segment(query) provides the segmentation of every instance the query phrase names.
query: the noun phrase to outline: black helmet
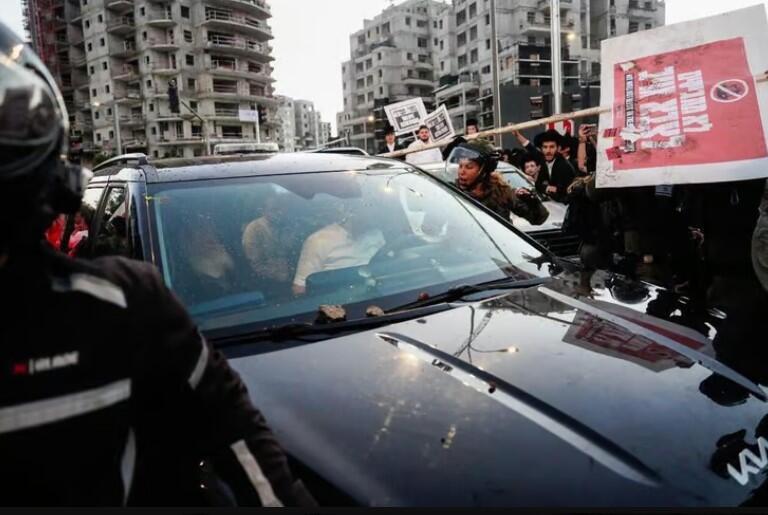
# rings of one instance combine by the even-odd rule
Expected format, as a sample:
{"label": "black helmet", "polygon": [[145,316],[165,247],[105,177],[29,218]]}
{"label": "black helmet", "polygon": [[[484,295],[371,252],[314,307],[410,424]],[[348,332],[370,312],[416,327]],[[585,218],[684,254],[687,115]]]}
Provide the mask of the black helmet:
{"label": "black helmet", "polygon": [[79,207],[85,180],[81,168],[65,163],[64,157],[68,144],[68,120],[65,105],[52,77],[40,59],[5,25],[0,22],[0,246],[19,240],[38,241],[44,229],[58,213],[74,213]]}
{"label": "black helmet", "polygon": [[477,163],[480,167],[480,173],[473,183],[466,188],[471,191],[478,184],[482,182],[486,182],[490,179],[491,173],[495,171],[498,165],[500,154],[493,146],[490,142],[482,138],[476,138],[469,141],[464,141],[455,146],[446,159],[446,168],[450,176],[457,176],[457,169],[460,162],[464,160],[469,160]]}

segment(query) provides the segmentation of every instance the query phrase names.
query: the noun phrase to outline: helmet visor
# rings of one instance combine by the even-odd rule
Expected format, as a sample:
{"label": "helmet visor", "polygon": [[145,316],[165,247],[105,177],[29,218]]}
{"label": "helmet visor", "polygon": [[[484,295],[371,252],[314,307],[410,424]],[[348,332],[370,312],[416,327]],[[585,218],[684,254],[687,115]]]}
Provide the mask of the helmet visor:
{"label": "helmet visor", "polygon": [[18,44],[10,49],[9,53],[0,53],[0,179],[5,179],[24,174],[42,160],[48,158],[51,154],[60,152],[67,128],[67,116],[63,101],[44,66],[34,54],[24,45]]}
{"label": "helmet visor", "polygon": [[458,146],[452,150],[445,163],[444,176],[448,182],[455,182],[458,177],[459,165],[467,161],[473,161],[482,167],[486,160],[485,156],[476,150],[462,146]]}

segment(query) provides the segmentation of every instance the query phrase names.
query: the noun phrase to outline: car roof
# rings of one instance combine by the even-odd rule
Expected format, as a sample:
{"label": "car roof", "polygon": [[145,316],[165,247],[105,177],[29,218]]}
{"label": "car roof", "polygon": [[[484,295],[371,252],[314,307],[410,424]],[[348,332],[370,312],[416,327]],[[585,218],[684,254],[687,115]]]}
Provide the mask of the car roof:
{"label": "car roof", "polygon": [[190,158],[175,158],[150,161],[149,166],[136,167],[128,166],[114,172],[113,178],[130,180],[136,179],[137,173],[143,172],[147,183],[157,183],[256,176],[290,173],[311,173],[356,170],[401,169],[408,166],[404,162],[392,159],[364,156],[324,153],[283,153],[277,154],[218,156],[206,156]]}

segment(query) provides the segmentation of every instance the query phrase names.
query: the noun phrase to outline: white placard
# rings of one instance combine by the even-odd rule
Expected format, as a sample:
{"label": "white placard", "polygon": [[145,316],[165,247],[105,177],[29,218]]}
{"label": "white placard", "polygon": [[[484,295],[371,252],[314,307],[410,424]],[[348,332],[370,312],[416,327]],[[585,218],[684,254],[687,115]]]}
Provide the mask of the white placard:
{"label": "white placard", "polygon": [[424,119],[424,123],[429,129],[432,141],[439,141],[445,139],[453,138],[455,133],[449,113],[445,105],[441,105],[440,107],[430,114]]}
{"label": "white placard", "polygon": [[426,110],[422,97],[418,97],[385,106],[384,109],[390,125],[394,128],[396,135],[411,133],[417,130],[424,123],[423,121],[426,117]]}

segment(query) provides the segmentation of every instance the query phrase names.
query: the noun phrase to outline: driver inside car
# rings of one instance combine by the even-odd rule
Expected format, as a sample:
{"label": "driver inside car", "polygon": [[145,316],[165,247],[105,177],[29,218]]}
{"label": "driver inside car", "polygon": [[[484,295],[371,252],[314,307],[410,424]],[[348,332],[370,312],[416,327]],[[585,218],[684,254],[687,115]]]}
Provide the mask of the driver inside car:
{"label": "driver inside car", "polygon": [[302,248],[292,286],[293,294],[298,296],[306,293],[306,283],[309,276],[318,272],[358,266],[367,264],[371,259],[386,243],[382,232],[369,217],[370,213],[362,206],[357,204],[347,204],[342,210],[339,221],[328,225],[318,230],[307,238]]}

